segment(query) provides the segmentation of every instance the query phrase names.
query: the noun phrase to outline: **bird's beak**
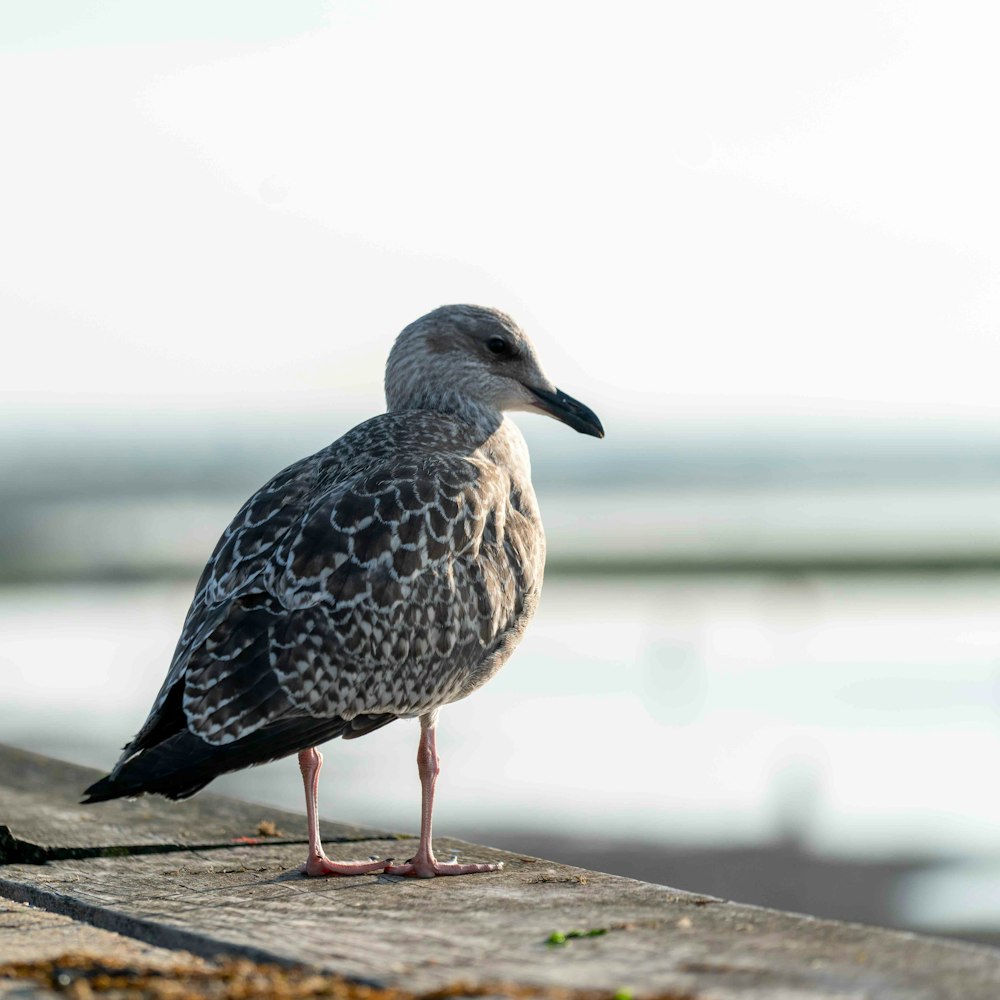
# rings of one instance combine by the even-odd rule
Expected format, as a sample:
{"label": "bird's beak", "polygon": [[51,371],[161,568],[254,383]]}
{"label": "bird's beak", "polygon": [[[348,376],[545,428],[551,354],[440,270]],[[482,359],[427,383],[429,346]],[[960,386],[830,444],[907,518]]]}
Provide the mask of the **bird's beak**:
{"label": "bird's beak", "polygon": [[588,407],[559,389],[552,391],[528,386],[529,391],[535,398],[535,406],[582,434],[604,438],[604,429],[597,415]]}

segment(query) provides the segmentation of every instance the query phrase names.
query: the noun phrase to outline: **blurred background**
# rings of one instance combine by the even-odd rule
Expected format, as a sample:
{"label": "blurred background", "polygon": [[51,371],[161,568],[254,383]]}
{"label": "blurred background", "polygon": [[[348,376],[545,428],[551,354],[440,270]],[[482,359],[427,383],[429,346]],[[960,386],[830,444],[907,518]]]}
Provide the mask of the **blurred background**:
{"label": "blurred background", "polygon": [[[516,417],[529,440],[551,553],[541,610],[519,652],[487,689],[443,712],[437,830],[729,898],[1000,943],[1000,398],[1000,231],[997,16],[989,5],[928,3],[480,3],[37,0],[1,8],[0,321],[0,740],[106,769],[141,723],[163,676],[200,568],[236,506],[270,474],[383,408],[380,372],[393,336],[410,320],[443,302],[474,301],[508,309],[533,335],[553,380],[599,412],[609,435],[600,443],[537,417]],[[329,746],[320,805],[329,817],[412,831],[417,827],[416,723],[397,723],[360,741]],[[220,779],[212,788],[299,810],[302,795],[294,760]]]}

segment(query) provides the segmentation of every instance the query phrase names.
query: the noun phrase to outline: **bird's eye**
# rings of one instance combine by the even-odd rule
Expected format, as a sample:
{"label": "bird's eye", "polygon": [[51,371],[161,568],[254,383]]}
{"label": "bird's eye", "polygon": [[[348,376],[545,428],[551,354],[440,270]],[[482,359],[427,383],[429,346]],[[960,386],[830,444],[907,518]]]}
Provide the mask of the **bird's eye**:
{"label": "bird's eye", "polygon": [[497,355],[501,355],[508,352],[509,346],[507,342],[503,337],[497,336],[493,336],[487,340],[486,345],[489,351]]}

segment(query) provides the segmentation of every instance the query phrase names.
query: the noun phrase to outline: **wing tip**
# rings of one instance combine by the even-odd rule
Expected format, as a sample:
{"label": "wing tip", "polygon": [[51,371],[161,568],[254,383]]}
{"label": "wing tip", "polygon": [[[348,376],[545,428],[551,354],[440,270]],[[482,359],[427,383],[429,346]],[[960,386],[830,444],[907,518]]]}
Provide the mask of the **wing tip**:
{"label": "wing tip", "polygon": [[111,775],[107,775],[84,790],[83,796],[80,800],[80,804],[92,804],[119,798],[128,793],[117,787]]}

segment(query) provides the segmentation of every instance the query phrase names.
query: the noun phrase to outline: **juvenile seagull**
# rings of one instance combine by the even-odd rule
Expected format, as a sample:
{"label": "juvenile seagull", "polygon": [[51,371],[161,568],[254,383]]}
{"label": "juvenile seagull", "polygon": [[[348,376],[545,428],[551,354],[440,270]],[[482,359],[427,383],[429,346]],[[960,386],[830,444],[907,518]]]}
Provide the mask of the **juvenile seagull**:
{"label": "juvenile seagull", "polygon": [[[85,791],[87,803],[152,792],[177,800],[193,795],[220,774],[297,753],[305,790],[309,831],[308,875],[350,875],[376,871],[420,877],[496,871],[499,865],[440,863],[433,854],[431,830],[434,789],[439,770],[434,731],[440,707],[470,694],[496,673],[515,648],[535,611],[542,582],[545,547],[524,438],[503,411],[524,410],[546,413],[584,434],[603,438],[603,427],[593,411],[556,388],[545,374],[525,333],[506,315],[492,308],[456,304],[437,309],[404,328],[390,352],[384,377],[388,412],[360,424],[334,443],[277,474],[245,503],[219,541],[199,581],[169,671],[145,724],[126,748],[112,772]],[[320,842],[317,796],[322,756],[315,746],[335,737],[356,738],[407,716],[421,719],[417,763],[423,793],[419,849],[409,862],[336,863],[327,858]]]}

